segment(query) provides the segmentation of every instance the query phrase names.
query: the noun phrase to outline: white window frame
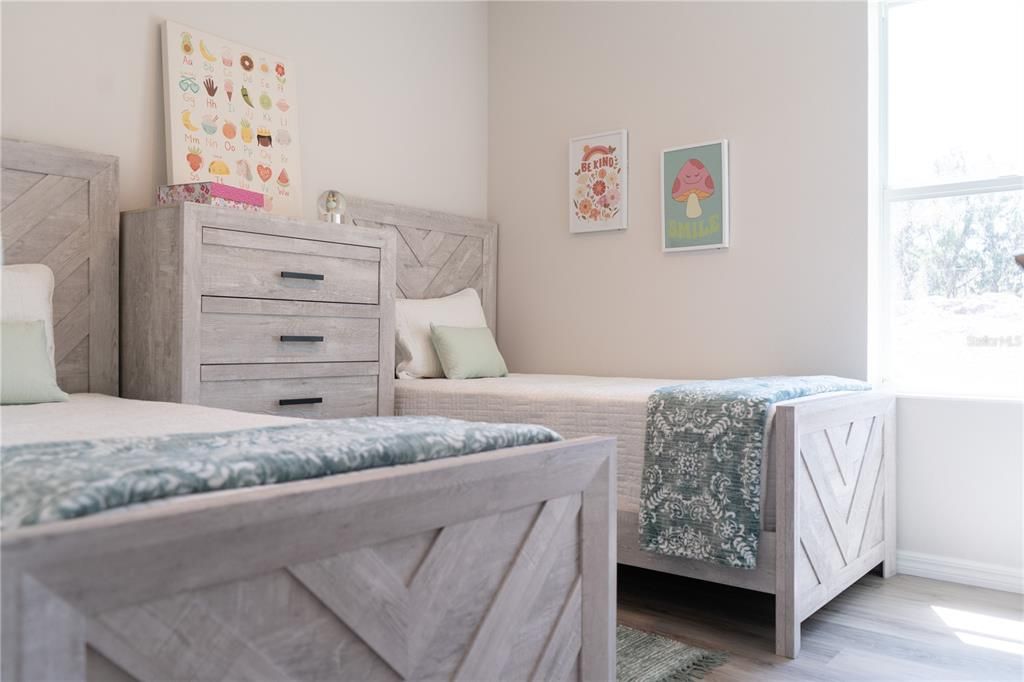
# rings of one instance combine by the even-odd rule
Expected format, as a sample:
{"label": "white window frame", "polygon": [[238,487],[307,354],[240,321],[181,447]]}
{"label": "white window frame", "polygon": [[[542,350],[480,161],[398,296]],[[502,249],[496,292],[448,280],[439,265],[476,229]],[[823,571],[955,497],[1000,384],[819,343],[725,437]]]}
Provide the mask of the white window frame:
{"label": "white window frame", "polygon": [[[883,387],[903,394],[938,395],[933,391],[922,391],[919,387],[895,385],[892,379],[892,359],[893,355],[891,294],[892,276],[896,266],[891,247],[892,234],[889,222],[890,207],[893,203],[924,199],[965,196],[996,192],[1024,190],[1024,175],[1006,175],[976,180],[890,188],[888,179],[889,163],[888,127],[889,105],[888,12],[889,8],[928,0],[880,0],[878,11],[878,64],[877,69],[878,99],[877,194],[878,198],[876,272],[878,287],[875,295],[877,334],[877,341],[872,378]],[[986,397],[981,395],[964,394],[955,389],[941,394],[968,397]]]}

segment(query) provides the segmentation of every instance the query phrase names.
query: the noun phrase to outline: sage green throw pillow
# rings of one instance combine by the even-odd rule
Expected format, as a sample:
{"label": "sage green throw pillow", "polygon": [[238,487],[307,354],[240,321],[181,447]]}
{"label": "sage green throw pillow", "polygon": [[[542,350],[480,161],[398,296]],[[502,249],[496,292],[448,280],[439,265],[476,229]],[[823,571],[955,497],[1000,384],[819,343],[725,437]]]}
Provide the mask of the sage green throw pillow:
{"label": "sage green throw pillow", "polygon": [[58,387],[53,363],[47,351],[47,339],[45,321],[5,321],[0,324],[0,404],[28,404],[67,401],[69,396]]}
{"label": "sage green throw pillow", "polygon": [[491,377],[505,377],[508,373],[507,366],[488,327],[464,327],[442,326],[431,324],[431,340],[446,376],[450,379],[465,379]]}

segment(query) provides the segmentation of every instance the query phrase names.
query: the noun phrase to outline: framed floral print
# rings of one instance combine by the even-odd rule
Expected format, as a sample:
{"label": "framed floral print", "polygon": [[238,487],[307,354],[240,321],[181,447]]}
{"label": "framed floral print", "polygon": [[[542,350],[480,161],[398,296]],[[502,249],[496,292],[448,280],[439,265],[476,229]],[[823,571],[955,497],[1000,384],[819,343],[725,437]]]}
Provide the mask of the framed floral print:
{"label": "framed floral print", "polygon": [[569,227],[571,233],[579,233],[627,229],[627,195],[628,179],[627,146],[627,130],[620,130],[570,139],[569,148]]}
{"label": "framed floral print", "polygon": [[667,252],[727,248],[729,243],[728,160],[726,139],[706,143],[668,149],[662,151],[661,196],[663,250]]}

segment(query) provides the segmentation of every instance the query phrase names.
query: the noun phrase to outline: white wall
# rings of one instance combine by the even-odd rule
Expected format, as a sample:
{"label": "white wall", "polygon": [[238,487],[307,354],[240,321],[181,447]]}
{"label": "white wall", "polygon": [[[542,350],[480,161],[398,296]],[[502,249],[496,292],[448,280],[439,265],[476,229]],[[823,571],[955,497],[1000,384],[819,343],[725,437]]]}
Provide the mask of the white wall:
{"label": "white wall", "polygon": [[[779,373],[834,373],[857,377],[866,376],[868,289],[869,16],[865,3],[495,4],[490,8],[490,217],[500,223],[499,340],[512,370],[679,377],[713,377]],[[1022,573],[1024,422],[1022,402],[900,398],[898,406],[899,563],[903,571],[1018,590]],[[732,246],[728,251],[662,255],[659,248],[659,150],[721,137],[730,139]],[[572,136],[628,127],[631,182],[629,228],[623,233],[569,235],[566,191],[567,141]]]}
{"label": "white wall", "polygon": [[898,436],[899,550],[897,562],[903,572],[997,588],[1021,590],[1024,573],[1024,405],[1021,401],[914,397],[899,397],[897,409]]}
{"label": "white wall", "polygon": [[159,23],[168,18],[295,59],[299,93],[304,203],[307,217],[315,218],[315,199],[323,189],[336,188],[350,194],[475,215],[486,213],[487,98],[487,7],[479,3],[79,3],[2,3],[2,135],[119,155],[123,209],[152,206],[157,185],[166,182]]}

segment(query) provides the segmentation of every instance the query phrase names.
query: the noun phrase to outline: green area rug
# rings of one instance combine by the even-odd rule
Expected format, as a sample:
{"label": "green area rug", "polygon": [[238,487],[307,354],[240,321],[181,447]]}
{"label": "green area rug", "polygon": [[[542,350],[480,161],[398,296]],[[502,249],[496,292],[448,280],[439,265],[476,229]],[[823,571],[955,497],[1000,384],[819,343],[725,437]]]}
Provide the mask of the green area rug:
{"label": "green area rug", "polygon": [[619,625],[617,629],[617,682],[690,682],[704,677],[705,673],[725,662],[728,658],[726,653],[705,650],[662,636]]}

